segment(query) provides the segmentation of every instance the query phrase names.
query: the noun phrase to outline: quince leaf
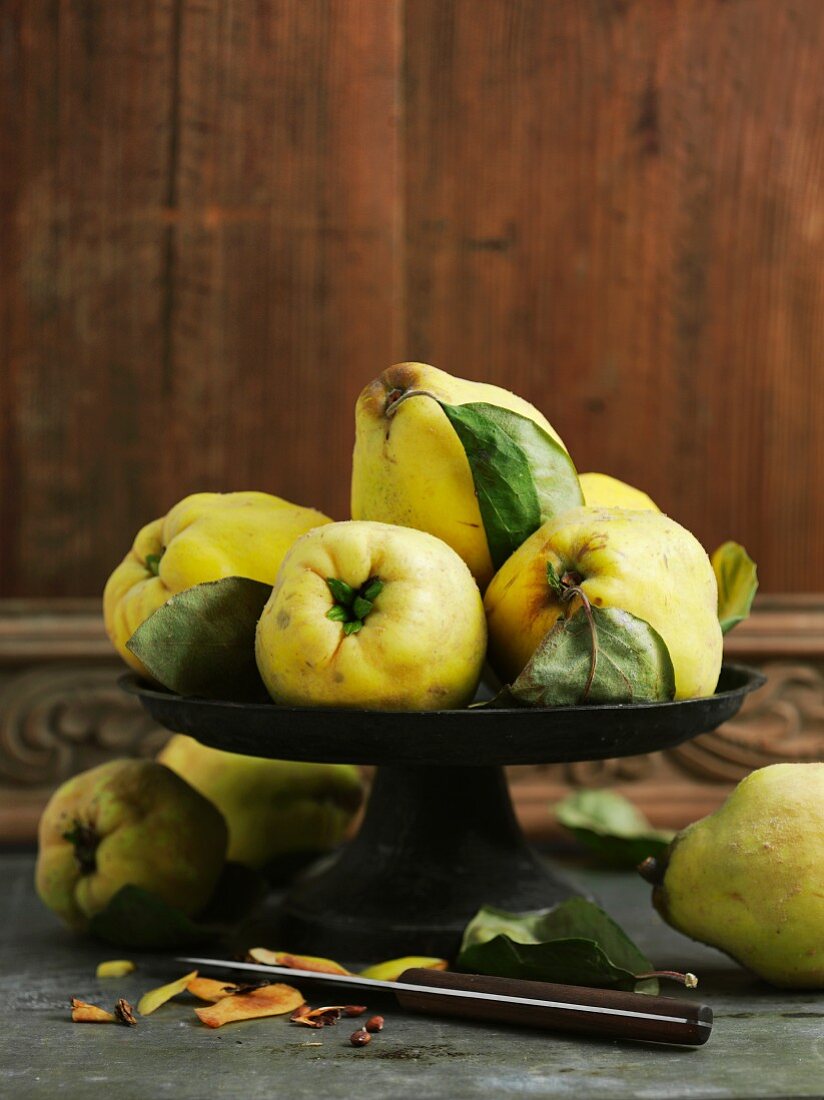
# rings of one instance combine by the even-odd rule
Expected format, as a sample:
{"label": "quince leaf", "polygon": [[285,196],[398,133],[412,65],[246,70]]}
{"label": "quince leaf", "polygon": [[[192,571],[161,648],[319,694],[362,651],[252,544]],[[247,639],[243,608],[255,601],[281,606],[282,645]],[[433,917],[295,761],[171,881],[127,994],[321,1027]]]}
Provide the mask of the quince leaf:
{"label": "quince leaf", "polygon": [[579,790],[569,795],[554,807],[555,816],[559,822],[609,865],[617,867],[636,868],[646,857],[663,855],[674,835],[673,831],[655,830],[644,816],[628,799],[612,790]]}
{"label": "quince leaf", "polygon": [[255,636],[256,624],[271,593],[271,586],[248,578],[228,577],[216,581],[199,584],[174,595],[143,622],[127,642],[128,649],[135,654],[153,678],[167,688],[181,695],[244,701],[269,699],[255,662]]}
{"label": "quince leaf", "polygon": [[735,625],[748,617],[758,586],[756,565],[747,553],[744,547],[733,541],[727,541],[717,548],[711,556],[711,561],[718,585],[718,618],[724,635],[731,630]]}
{"label": "quince leaf", "polygon": [[106,907],[91,919],[89,929],[93,936],[114,945],[148,950],[169,948],[209,941],[223,935],[242,920],[262,898],[266,888],[262,876],[238,864],[226,863],[211,899],[206,908],[196,919],[187,916],[148,890],[134,885],[123,886],[110,900]]}
{"label": "quince leaf", "polygon": [[497,570],[523,541],[548,519],[561,512],[583,504],[583,497],[572,460],[562,446],[537,424],[527,417],[491,404],[481,402],[456,405],[441,403],[441,407],[455,430],[464,448],[471,470],[493,566]]}
{"label": "quince leaf", "polygon": [[106,907],[91,919],[89,928],[93,936],[118,946],[146,949],[173,947],[188,943],[207,941],[213,934],[167,903],[142,887],[127,884],[113,896]]}
{"label": "quince leaf", "polygon": [[572,897],[549,909],[523,913],[511,913],[488,906],[482,907],[466,927],[457,962],[457,969],[480,974],[658,994],[658,982],[654,979],[635,977],[652,971],[652,964],[609,916],[594,903],[582,897]]}
{"label": "quince leaf", "polygon": [[[594,674],[586,700],[588,704],[607,703],[627,703],[673,699],[675,692],[674,668],[666,644],[650,624],[626,611],[615,608],[600,609],[592,606],[591,610],[597,642],[597,654]],[[584,609],[580,609],[568,619],[561,618],[543,638],[527,664],[507,691],[517,705],[534,706],[574,705],[581,702],[590,672],[593,646],[592,630]]]}

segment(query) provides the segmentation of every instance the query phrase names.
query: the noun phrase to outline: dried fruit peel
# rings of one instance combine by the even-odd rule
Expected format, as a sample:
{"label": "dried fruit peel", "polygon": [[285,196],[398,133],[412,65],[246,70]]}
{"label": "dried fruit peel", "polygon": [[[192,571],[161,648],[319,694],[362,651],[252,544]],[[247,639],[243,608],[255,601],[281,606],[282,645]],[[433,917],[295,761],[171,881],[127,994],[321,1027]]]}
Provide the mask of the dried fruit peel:
{"label": "dried fruit peel", "polygon": [[304,1002],[304,997],[296,988],[280,983],[264,986],[246,993],[228,996],[208,1007],[195,1009],[196,1014],[203,1024],[211,1028],[217,1028],[232,1022],[286,1014],[291,1012]]}
{"label": "dried fruit peel", "polygon": [[96,978],[118,978],[123,977],[135,971],[136,967],[135,963],[129,960],[111,960],[102,962],[97,966],[96,973]]}
{"label": "dried fruit peel", "polygon": [[385,961],[371,966],[360,972],[359,976],[376,980],[391,981],[397,981],[405,970],[415,968],[445,971],[448,967],[448,961],[444,959],[431,957],[417,957],[410,956]]}
{"label": "dried fruit peel", "polygon": [[324,1006],[312,1009],[307,1006],[302,1006],[293,1013],[290,1019],[292,1022],[313,1028],[319,1028],[336,1024],[342,1015],[347,1015],[346,1010],[347,1006]]}
{"label": "dried fruit peel", "polygon": [[249,949],[248,959],[266,965],[285,967],[292,969],[299,969],[321,973],[328,973],[348,975],[352,972],[332,960],[317,957],[297,955],[281,951],[275,951],[260,947]]}
{"label": "dried fruit peel", "polygon": [[237,992],[238,987],[226,981],[200,977],[196,977],[189,982],[186,988],[189,993],[201,1000],[214,1003]]}
{"label": "dried fruit peel", "polygon": [[173,997],[183,992],[197,976],[197,971],[193,971],[177,980],[147,992],[141,998],[137,1006],[138,1013],[143,1016],[149,1015]]}
{"label": "dried fruit peel", "polygon": [[72,1012],[71,1017],[74,1022],[115,1023],[117,1018],[111,1013],[97,1006],[73,997],[71,1001]]}

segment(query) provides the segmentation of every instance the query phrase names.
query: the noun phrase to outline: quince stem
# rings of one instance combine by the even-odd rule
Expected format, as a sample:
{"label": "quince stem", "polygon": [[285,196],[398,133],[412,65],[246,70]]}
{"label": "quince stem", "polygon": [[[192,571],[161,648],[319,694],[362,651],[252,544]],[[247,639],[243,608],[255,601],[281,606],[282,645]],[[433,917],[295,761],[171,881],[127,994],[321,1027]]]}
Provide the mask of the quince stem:
{"label": "quince stem", "polygon": [[327,578],[326,582],[334,601],[331,608],[326,612],[326,617],[341,624],[346,636],[359,632],[372,609],[376,598],[383,589],[384,584],[378,576],[371,576],[357,590],[336,578]]}
{"label": "quince stem", "polygon": [[658,858],[651,856],[645,859],[638,865],[637,870],[640,875],[651,885],[658,886],[663,882],[668,862],[666,858]]}
{"label": "quince stem", "polygon": [[84,823],[76,819],[71,829],[63,834],[64,839],[73,844],[75,859],[79,869],[83,875],[92,874],[96,869],[96,851],[100,840],[94,828],[90,824]]}
{"label": "quince stem", "polygon": [[436,395],[429,391],[420,389],[412,389],[400,392],[398,397],[393,397],[393,394],[400,391],[394,390],[389,395],[389,400],[385,408],[385,416],[390,417],[394,415],[401,404],[407,399],[418,396],[427,396],[437,401],[439,400]]}

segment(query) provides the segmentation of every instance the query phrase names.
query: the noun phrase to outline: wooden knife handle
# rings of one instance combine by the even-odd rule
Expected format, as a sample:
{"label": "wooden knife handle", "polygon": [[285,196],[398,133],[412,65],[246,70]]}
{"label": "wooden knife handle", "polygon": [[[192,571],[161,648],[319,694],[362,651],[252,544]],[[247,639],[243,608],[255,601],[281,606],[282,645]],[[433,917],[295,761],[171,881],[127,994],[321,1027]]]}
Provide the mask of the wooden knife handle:
{"label": "wooden knife handle", "polygon": [[[693,1002],[618,991],[414,968],[404,971],[398,982],[428,987],[421,992],[398,988],[396,995],[401,1005],[411,1010],[439,1015],[447,1015],[605,1037],[695,1046],[704,1044],[710,1036],[713,1017],[710,1007]],[[435,992],[446,989],[488,994],[498,998],[519,998],[521,1002],[445,995]],[[550,1003],[528,1004],[524,1000]]]}

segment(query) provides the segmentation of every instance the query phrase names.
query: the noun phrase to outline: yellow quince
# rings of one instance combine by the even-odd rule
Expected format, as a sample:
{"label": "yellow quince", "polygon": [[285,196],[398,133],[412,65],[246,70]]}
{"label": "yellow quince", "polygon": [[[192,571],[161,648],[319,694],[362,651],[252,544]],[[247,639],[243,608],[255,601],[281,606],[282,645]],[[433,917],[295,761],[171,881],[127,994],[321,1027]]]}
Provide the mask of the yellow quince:
{"label": "yellow quince", "polygon": [[138,627],[173,595],[195,585],[235,575],[273,584],[282,560],[294,540],[312,528],[332,522],[328,517],[313,509],[299,506],[267,493],[246,491],[229,493],[198,493],[185,497],[164,516],[149,523],[138,532],[133,547],[111,575],[105,587],[103,599],[106,631],[118,652],[129,665],[146,676],[142,663],[125,646]]}
{"label": "yellow quince", "polygon": [[590,507],[618,507],[636,510],[649,510],[660,511],[657,505],[645,492],[609,475],[593,472],[579,474],[579,480],[585,504]]}
{"label": "yellow quince", "polygon": [[279,860],[299,866],[301,855],[306,863],[313,856],[332,849],[343,840],[346,830],[362,800],[363,784],[359,770],[352,765],[309,763],[251,757],[210,748],[185,735],[177,734],[164,746],[157,759],[182,777],[220,810],[229,828],[228,859],[259,870]]}
{"label": "yellow quince", "polygon": [[[722,634],[717,615],[717,585],[708,554],[690,532],[659,511],[584,507],[571,510],[544,524],[515,551],[496,574],[486,592],[484,601],[488,620],[490,662],[507,683],[515,679],[541,641],[568,607],[547,580],[548,563],[564,586],[581,589],[594,607],[622,609],[652,625],[668,647],[675,675],[677,700],[714,693],[722,661]],[[570,614],[582,605],[580,597],[571,594]]]}
{"label": "yellow quince", "polygon": [[361,391],[356,408],[356,436],[352,472],[351,509],[353,519],[396,524],[425,531],[447,543],[467,564],[482,590],[493,575],[494,569],[476,493],[471,469],[462,443],[438,402],[454,405],[482,402],[520,414],[538,425],[563,448],[563,442],[542,414],[524,399],[498,386],[458,378],[425,363],[405,362],[390,367]]}
{"label": "yellow quince", "polygon": [[196,914],[210,898],[222,869],[227,846],[227,827],[218,809],[169,768],[151,761],[125,759],[111,761],[70,778],[52,795],[39,823],[39,849],[35,877],[37,892],[42,901],[72,927],[82,931],[124,885],[133,885],[147,890],[187,915]]}
{"label": "yellow quince", "polygon": [[258,669],[273,699],[281,704],[401,710],[428,710],[463,706],[473,698],[485,655],[486,625],[480,593],[465,563],[443,542],[424,532],[380,523],[351,521],[327,525],[302,536],[286,555],[270,598],[257,625],[256,650]]}

